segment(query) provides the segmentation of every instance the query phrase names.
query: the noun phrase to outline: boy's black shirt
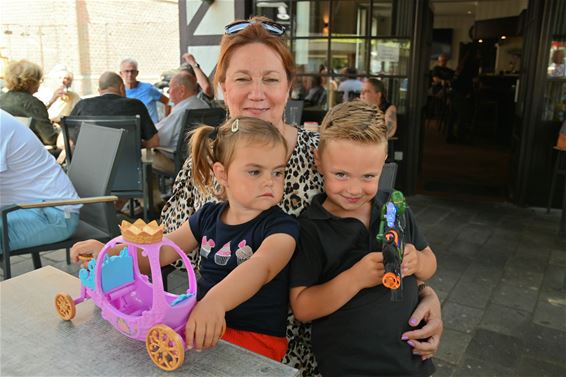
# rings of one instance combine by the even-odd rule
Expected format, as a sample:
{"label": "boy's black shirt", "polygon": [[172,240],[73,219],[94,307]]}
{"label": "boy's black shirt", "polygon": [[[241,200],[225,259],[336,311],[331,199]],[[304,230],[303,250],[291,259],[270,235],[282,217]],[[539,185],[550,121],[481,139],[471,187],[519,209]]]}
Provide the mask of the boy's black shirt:
{"label": "boy's black shirt", "polygon": [[[435,369],[430,360],[422,362],[419,356],[413,356],[411,347],[400,338],[404,332],[412,329],[407,322],[419,302],[415,276],[410,276],[403,279],[403,302],[390,301],[390,291],[382,285],[362,290],[341,308],[331,315],[312,321],[312,345],[323,377],[342,376],[430,376]],[[290,287],[318,285],[327,282],[351,267],[370,251],[381,251],[381,243],[376,240],[381,208],[390,196],[390,191],[379,191],[373,201],[369,232],[358,219],[336,217],[322,207],[327,195],[323,193],[313,198],[311,205],[299,217],[301,228],[300,239],[290,267]],[[402,222],[404,242],[415,244],[416,250],[423,250],[428,244],[418,229],[412,210],[408,208]]]}

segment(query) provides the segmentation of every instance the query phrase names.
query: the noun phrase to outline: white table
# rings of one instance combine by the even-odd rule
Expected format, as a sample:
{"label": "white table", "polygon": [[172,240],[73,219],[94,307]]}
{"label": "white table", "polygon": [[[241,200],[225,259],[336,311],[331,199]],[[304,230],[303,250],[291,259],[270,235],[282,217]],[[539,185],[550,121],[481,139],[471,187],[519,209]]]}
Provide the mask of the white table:
{"label": "white table", "polygon": [[0,283],[0,376],[174,376],[181,375],[186,377],[241,376],[275,377],[298,376],[297,370],[226,342],[221,341],[215,348],[201,352],[187,351],[183,366],[172,372],[165,372],[155,366],[150,359],[145,348],[145,342],[133,340],[121,334],[102,318],[99,310],[90,299],[78,305],[76,317],[71,321],[62,321],[56,313],[53,301],[56,293],[65,292],[75,298],[79,295],[80,283],[78,279],[50,265]]}

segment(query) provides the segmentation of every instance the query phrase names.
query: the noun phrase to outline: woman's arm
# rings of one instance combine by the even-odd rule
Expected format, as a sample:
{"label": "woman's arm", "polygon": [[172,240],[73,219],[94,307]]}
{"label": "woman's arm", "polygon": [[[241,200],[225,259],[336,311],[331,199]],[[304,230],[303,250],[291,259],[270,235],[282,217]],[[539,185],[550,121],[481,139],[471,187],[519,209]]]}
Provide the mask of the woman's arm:
{"label": "woman's arm", "polygon": [[383,255],[381,252],[370,252],[349,269],[341,273],[331,280],[323,284],[307,287],[306,286],[291,288],[290,293],[290,304],[296,319],[303,322],[311,321],[333,313],[339,309],[355,296],[361,289],[372,287],[380,284],[384,274]]}
{"label": "woman's arm", "polygon": [[390,138],[394,136],[396,132],[397,126],[397,111],[395,106],[391,105],[386,111],[384,115],[385,116],[385,120],[388,131],[387,132],[387,138]]}
{"label": "woman's arm", "polygon": [[402,339],[407,341],[413,348],[413,353],[420,355],[423,361],[433,356],[438,349],[439,344],[443,329],[443,324],[441,316],[441,304],[434,290],[427,285],[420,293],[420,300],[419,304],[413,313],[409,321],[410,326],[414,327],[418,325],[424,320],[425,324],[422,328],[406,332],[402,335]]}
{"label": "woman's arm", "polygon": [[231,272],[220,282],[208,291],[204,298],[197,304],[190,316],[186,326],[186,340],[189,347],[199,349],[214,346],[222,335],[225,327],[224,317],[226,312],[235,308],[255,295],[261,288],[275,277],[288,263],[294,251],[296,242],[293,237],[287,234],[280,233],[271,235],[264,240],[258,249],[249,260],[241,264]]}

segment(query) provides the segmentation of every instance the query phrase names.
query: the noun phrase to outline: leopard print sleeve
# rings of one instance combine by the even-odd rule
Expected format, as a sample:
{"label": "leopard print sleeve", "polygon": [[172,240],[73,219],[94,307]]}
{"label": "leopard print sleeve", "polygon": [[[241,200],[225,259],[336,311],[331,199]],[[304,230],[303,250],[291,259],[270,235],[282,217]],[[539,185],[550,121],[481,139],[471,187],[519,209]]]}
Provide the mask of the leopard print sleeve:
{"label": "leopard print sleeve", "polygon": [[316,168],[314,160],[314,151],[318,147],[319,137],[318,133],[310,132],[300,128],[298,130],[297,143],[289,160],[285,171],[284,192],[283,198],[279,206],[287,213],[292,215],[297,216],[308,206],[315,195],[321,192],[322,188],[322,179]]}
{"label": "leopard print sleeve", "polygon": [[204,195],[193,185],[192,178],[192,163],[190,158],[188,158],[179,172],[175,180],[172,191],[172,195],[163,208],[161,214],[161,220],[166,233],[172,232],[178,228],[197,210],[207,201],[216,200],[215,197]]}

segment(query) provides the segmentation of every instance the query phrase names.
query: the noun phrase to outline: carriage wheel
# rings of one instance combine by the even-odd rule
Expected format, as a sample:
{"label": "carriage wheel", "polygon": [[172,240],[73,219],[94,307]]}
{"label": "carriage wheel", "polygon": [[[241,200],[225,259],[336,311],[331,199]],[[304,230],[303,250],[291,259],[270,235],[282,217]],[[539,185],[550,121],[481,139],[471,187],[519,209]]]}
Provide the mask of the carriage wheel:
{"label": "carriage wheel", "polygon": [[76,307],[74,302],[70,295],[63,293],[58,293],[55,297],[55,306],[56,310],[60,317],[64,320],[70,320],[74,318],[76,314]]}
{"label": "carriage wheel", "polygon": [[183,364],[185,354],[184,343],[180,335],[166,325],[159,324],[152,327],[148,333],[146,339],[146,348],[151,359],[156,366],[166,371],[171,371],[176,369]]}

